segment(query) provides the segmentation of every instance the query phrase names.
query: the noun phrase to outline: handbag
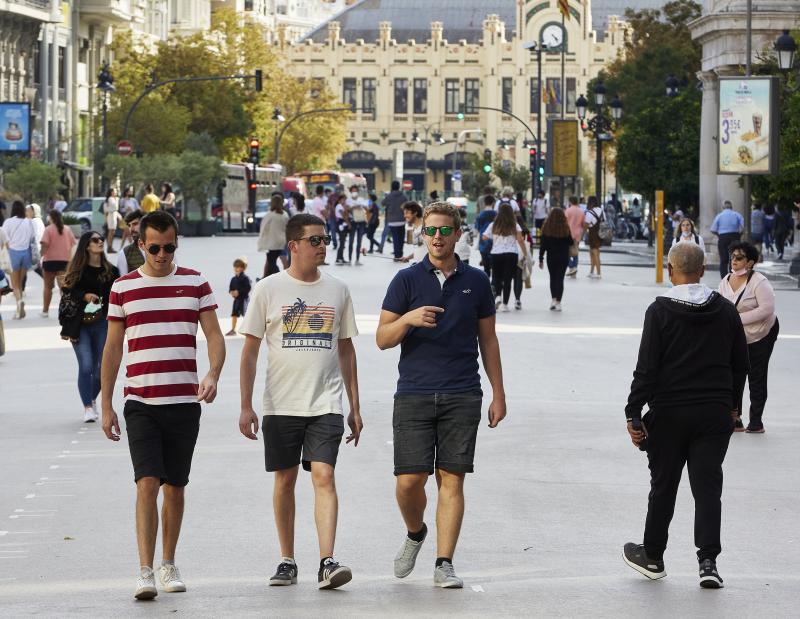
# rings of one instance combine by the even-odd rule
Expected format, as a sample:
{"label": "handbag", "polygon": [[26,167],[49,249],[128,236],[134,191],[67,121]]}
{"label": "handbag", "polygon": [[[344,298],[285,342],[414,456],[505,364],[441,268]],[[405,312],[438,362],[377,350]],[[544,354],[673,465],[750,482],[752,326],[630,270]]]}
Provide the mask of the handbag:
{"label": "handbag", "polygon": [[8,272],[12,271],[11,265],[10,256],[6,247],[2,247],[0,250],[0,269]]}
{"label": "handbag", "polygon": [[614,230],[610,223],[606,220],[604,209],[601,212],[601,219],[599,223],[598,236],[604,241],[609,241],[613,239]]}
{"label": "handbag", "polygon": [[575,258],[579,256],[579,243],[573,239],[573,240],[569,248],[569,257],[571,258]]}
{"label": "handbag", "polygon": [[31,236],[30,245],[31,261],[33,265],[38,265],[41,260],[40,246],[36,239],[35,231],[33,228],[33,224],[29,224],[31,225]]}

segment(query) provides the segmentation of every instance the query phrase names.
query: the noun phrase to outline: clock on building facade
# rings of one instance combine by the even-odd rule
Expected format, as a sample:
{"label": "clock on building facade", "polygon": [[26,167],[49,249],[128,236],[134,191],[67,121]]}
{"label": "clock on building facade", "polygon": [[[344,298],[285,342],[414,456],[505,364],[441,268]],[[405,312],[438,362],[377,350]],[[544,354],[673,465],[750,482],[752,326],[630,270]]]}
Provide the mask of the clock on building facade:
{"label": "clock on building facade", "polygon": [[540,43],[547,48],[548,51],[561,51],[567,49],[566,32],[560,23],[552,22],[543,26],[540,32]]}

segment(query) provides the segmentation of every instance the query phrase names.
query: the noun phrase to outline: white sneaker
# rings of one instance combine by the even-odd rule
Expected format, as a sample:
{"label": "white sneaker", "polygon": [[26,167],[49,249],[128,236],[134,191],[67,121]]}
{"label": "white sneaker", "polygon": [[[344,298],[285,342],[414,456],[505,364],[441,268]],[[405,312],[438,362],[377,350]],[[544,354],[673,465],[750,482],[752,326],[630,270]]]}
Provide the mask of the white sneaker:
{"label": "white sneaker", "polygon": [[95,410],[90,406],[85,407],[84,419],[84,423],[92,423],[97,422],[98,416]]}
{"label": "white sneaker", "polygon": [[42,318],[48,318],[49,316],[49,312],[43,312],[45,311],[41,312],[40,312],[39,316]]}
{"label": "white sneaker", "polygon": [[556,302],[555,305],[554,310],[558,312],[560,312],[562,311],[562,307],[560,302]]}
{"label": "white sneaker", "polygon": [[551,300],[551,303],[549,307],[550,310],[555,310],[556,308],[556,302],[553,298],[553,300]]}
{"label": "white sneaker", "polygon": [[139,600],[149,600],[155,598],[158,593],[156,587],[154,574],[152,569],[148,567],[142,567],[141,570],[140,575],[137,579],[137,587],[134,597]]}
{"label": "white sneaker", "polygon": [[93,402],[92,400],[92,408],[95,418],[95,420],[99,419],[99,413],[96,401],[95,399]]}
{"label": "white sneaker", "polygon": [[504,312],[509,312],[509,306],[506,304],[502,304],[501,307],[501,311]]}
{"label": "white sneaker", "polygon": [[434,582],[435,586],[443,588],[463,588],[463,580],[456,576],[454,569],[451,563],[445,561],[442,565],[435,568],[434,573]]}
{"label": "white sneaker", "polygon": [[166,592],[186,592],[186,587],[182,579],[178,568],[173,564],[169,564],[167,565],[162,565],[159,570],[159,578],[162,588]]}
{"label": "white sneaker", "polygon": [[[417,542],[406,536],[402,546],[396,555],[394,561],[394,575],[398,578],[405,578],[413,571],[417,557],[425,540]],[[427,527],[425,531],[425,536],[427,536]]]}

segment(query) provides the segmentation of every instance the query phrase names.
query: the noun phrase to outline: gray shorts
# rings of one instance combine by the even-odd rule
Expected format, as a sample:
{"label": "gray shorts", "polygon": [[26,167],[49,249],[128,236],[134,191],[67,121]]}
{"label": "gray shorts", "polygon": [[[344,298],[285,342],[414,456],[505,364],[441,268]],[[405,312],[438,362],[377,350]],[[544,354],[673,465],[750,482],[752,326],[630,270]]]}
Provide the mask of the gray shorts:
{"label": "gray shorts", "polygon": [[280,415],[264,415],[262,423],[265,451],[265,465],[268,472],[288,469],[302,463],[304,470],[311,471],[311,462],[323,462],[335,467],[338,455],[339,447],[344,431],[344,423],[343,416],[339,414],[327,414],[311,417]]}
{"label": "gray shorts", "polygon": [[482,396],[479,392],[455,394],[395,394],[393,419],[394,439],[394,474],[426,473],[433,474],[436,468],[455,473],[472,473],[478,426],[481,418]]}

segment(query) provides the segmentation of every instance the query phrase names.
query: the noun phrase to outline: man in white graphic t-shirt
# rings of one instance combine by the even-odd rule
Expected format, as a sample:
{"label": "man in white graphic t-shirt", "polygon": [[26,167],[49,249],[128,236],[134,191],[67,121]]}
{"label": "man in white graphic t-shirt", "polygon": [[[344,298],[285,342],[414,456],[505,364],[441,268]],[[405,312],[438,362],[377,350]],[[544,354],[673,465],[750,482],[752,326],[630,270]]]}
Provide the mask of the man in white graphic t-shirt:
{"label": "man in white graphic t-shirt", "polygon": [[[184,489],[188,483],[193,453],[199,430],[202,401],[213,403],[217,392],[217,383],[225,358],[225,344],[215,312],[217,306],[209,283],[196,271],[175,265],[173,260],[177,247],[177,221],[166,211],[153,211],[141,218],[138,245],[145,257],[145,264],[115,281],[109,294],[108,331],[101,367],[102,427],[108,439],[120,441],[120,425],[111,399],[122,358],[124,339],[128,340],[124,417],[137,490],[136,511],[136,531],[141,569],[135,594],[136,599],[153,599],[157,594],[153,563],[159,522],[157,501],[160,488],[163,484],[162,528],[163,560],[157,576],[164,592],[184,592],[186,588],[175,562],[175,553],[184,511]],[[210,369],[202,381],[197,377],[196,338],[198,322],[206,337]]]}
{"label": "man in white graphic t-shirt", "polygon": [[334,476],[339,447],[344,433],[342,392],[346,391],[350,406],[347,422],[351,431],[346,440],[357,445],[363,426],[360,414],[356,356],[352,338],[358,334],[349,290],[344,283],[320,271],[318,267],[325,262],[326,248],[331,242],[322,219],[310,214],[298,214],[290,219],[285,229],[292,265],[285,271],[260,281],[253,290],[249,307],[240,330],[246,337],[242,353],[240,375],[241,399],[240,431],[248,439],[257,440],[259,421],[252,404],[253,388],[261,340],[267,339],[268,365],[262,408],[266,471],[275,473],[273,505],[282,558],[269,585],[291,585],[297,582],[298,570],[294,555],[294,489],[300,464],[310,472],[315,492],[315,512],[320,554],[318,585],[320,589],[333,589],[348,583],[352,577],[350,568],[339,564],[333,557],[338,507]]}

